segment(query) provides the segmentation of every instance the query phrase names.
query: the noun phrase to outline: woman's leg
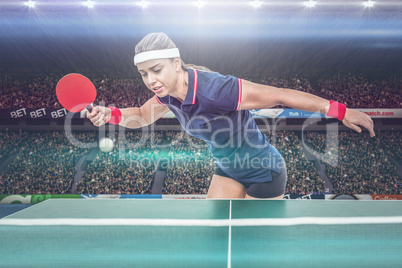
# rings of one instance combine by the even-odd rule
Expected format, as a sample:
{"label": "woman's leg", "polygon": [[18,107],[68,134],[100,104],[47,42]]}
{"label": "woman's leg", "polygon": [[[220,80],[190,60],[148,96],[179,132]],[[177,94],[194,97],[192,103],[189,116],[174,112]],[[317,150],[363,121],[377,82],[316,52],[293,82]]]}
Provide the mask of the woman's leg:
{"label": "woman's leg", "polygon": [[220,199],[218,198],[227,199],[241,199],[245,198],[247,192],[247,188],[242,184],[230,178],[214,174],[208,191],[207,198],[210,199]]}

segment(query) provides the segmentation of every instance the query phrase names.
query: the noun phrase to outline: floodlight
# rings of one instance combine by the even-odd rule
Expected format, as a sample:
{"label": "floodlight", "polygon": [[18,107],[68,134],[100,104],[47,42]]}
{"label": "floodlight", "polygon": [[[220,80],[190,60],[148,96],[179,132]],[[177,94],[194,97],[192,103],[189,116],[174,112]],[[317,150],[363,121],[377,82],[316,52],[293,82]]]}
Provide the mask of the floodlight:
{"label": "floodlight", "polygon": [[200,1],[195,2],[194,5],[201,9],[203,7],[207,4],[206,3],[205,1],[198,0]]}
{"label": "floodlight", "polygon": [[261,6],[263,2],[261,1],[256,0],[252,2],[249,2],[249,5],[255,8],[257,8],[261,7]]}
{"label": "floodlight", "polygon": [[364,2],[362,3],[364,7],[369,8],[373,7],[375,3],[375,2],[370,0],[366,2]]}
{"label": "floodlight", "polygon": [[137,5],[143,8],[147,8],[149,6],[150,2],[148,1],[143,0],[138,2],[137,1]]}
{"label": "floodlight", "polygon": [[88,1],[81,3],[84,5],[88,7],[89,8],[93,8],[95,3],[96,2],[92,1],[88,0]]}
{"label": "floodlight", "polygon": [[30,1],[23,3],[30,8],[34,8],[36,3],[36,2],[30,0]]}
{"label": "floodlight", "polygon": [[303,2],[303,4],[307,7],[311,8],[315,6],[317,3],[318,2],[314,1],[311,0],[307,2]]}

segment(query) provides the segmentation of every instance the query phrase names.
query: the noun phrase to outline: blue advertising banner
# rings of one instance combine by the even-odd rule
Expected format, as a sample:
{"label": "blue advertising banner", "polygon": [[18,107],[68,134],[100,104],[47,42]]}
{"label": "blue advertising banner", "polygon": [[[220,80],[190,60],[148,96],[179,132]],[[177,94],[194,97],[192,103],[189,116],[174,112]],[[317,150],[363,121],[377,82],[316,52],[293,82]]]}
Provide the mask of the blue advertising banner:
{"label": "blue advertising banner", "polygon": [[262,109],[256,110],[252,109],[254,110],[250,110],[254,118],[325,118],[325,115],[320,113],[308,112],[295,109]]}

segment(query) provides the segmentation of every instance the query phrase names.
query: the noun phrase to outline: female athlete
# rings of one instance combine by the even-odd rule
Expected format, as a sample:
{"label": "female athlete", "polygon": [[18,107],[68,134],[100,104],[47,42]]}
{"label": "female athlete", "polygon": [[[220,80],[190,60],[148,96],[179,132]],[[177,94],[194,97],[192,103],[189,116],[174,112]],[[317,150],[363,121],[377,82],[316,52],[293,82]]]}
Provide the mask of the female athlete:
{"label": "female athlete", "polygon": [[356,110],[348,109],[345,105],[310,94],[290,89],[273,87],[254,83],[228,75],[225,76],[202,67],[186,65],[181,59],[179,50],[165,33],[151,33],[142,39],[135,48],[134,62],[145,84],[155,95],[140,107],[120,109],[109,107],[96,106],[87,116],[95,126],[111,123],[130,128],[139,128],[151,124],[171,110],[174,113],[187,133],[206,142],[211,153],[216,160],[216,167],[206,198],[251,198],[282,199],[285,192],[287,178],[285,162],[277,149],[270,144],[267,137],[260,131],[249,110],[254,109],[265,109],[279,105],[306,111],[323,113],[342,120],[343,124],[359,133],[362,131],[359,125],[369,130],[370,136],[374,137],[373,122],[369,116]]}

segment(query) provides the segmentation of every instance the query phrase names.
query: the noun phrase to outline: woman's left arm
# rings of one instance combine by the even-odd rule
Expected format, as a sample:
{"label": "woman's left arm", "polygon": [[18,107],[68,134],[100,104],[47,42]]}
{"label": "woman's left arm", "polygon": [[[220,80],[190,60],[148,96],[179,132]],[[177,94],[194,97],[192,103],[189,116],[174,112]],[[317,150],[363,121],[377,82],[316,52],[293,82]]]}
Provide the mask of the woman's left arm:
{"label": "woman's left arm", "polygon": [[[327,114],[330,107],[330,101],[320,97],[304,92],[291,89],[279,88],[253,83],[242,79],[242,95],[240,107],[240,110],[259,109],[267,109],[274,106],[280,105],[300,110],[312,112],[317,112]],[[362,131],[359,125],[369,130],[371,138],[375,136],[373,122],[370,116],[359,111],[347,108],[345,116],[342,121],[344,125],[360,133]]]}

